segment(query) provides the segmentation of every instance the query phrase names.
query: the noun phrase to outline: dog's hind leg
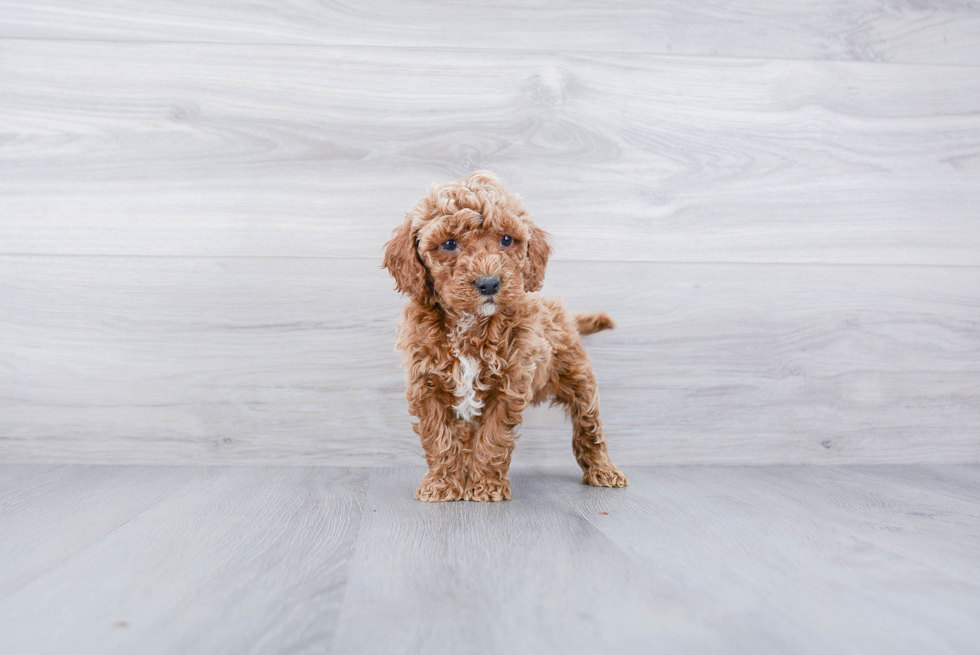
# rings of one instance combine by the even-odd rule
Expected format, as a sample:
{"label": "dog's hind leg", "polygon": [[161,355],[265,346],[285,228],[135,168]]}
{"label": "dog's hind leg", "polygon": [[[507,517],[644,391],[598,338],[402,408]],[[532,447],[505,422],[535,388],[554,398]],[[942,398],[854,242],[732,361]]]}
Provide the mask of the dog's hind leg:
{"label": "dog's hind leg", "polygon": [[627,486],[628,478],[610,461],[599,415],[599,400],[596,381],[582,344],[575,344],[565,355],[570,355],[568,369],[560,376],[555,392],[555,399],[566,407],[573,424],[573,451],[577,461],[584,473],[582,483],[594,486],[617,487]]}

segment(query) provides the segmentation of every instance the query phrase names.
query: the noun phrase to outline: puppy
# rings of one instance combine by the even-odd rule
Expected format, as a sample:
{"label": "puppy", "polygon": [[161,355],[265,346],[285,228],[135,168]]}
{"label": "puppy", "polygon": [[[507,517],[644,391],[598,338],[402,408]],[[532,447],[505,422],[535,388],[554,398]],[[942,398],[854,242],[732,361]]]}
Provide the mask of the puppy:
{"label": "puppy", "polygon": [[548,401],[565,406],[573,424],[573,452],[584,473],[582,483],[595,486],[624,487],[628,479],[609,459],[600,421],[597,384],[580,336],[615,326],[607,314],[568,315],[560,300],[545,298],[536,292],[541,288],[550,251],[546,233],[532,223],[518,196],[508,193],[493,174],[480,170],[463,179],[434,187],[417,203],[386,245],[383,265],[395,280],[395,288],[409,296],[396,340],[407,372],[407,399],[410,413],[419,420],[412,427],[420,437],[429,468],[414,496],[428,502],[459,500],[500,501],[512,498],[507,474],[523,410],[530,404]]}

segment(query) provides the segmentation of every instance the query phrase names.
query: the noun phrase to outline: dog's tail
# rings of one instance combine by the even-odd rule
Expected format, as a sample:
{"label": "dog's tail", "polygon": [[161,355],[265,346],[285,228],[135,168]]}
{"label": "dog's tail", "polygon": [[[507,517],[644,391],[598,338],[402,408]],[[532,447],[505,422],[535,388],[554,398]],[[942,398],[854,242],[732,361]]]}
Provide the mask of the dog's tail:
{"label": "dog's tail", "polygon": [[578,330],[581,335],[589,335],[603,330],[615,328],[615,324],[611,317],[605,313],[580,313],[574,315]]}

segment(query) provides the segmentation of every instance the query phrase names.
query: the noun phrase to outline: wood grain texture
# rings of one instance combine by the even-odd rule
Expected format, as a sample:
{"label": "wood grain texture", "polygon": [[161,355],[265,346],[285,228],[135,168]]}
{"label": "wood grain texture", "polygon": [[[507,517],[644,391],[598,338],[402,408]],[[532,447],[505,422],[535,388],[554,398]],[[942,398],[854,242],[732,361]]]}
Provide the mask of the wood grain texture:
{"label": "wood grain texture", "polygon": [[[403,378],[393,346],[400,301],[377,262],[358,260],[248,258],[2,257],[0,265],[0,458],[31,462],[417,464],[422,456],[405,408]],[[544,293],[565,298],[571,310],[607,310],[617,321],[618,329],[586,338],[600,386],[604,420],[613,458],[624,465],[663,463],[980,463],[980,269],[950,267],[819,266],[555,262],[550,269]],[[570,463],[570,429],[557,409],[529,409],[514,459],[516,463]]]}
{"label": "wood grain texture", "polygon": [[[323,652],[315,647],[333,635],[347,576],[346,567],[356,539],[367,477],[364,472],[333,468],[224,468],[30,467],[30,478],[0,487],[0,647],[7,653],[282,653]],[[3,477],[22,469],[3,467]]]}
{"label": "wood grain texture", "polygon": [[623,491],[578,486],[575,471],[522,470],[513,476],[515,501],[501,505],[423,505],[410,499],[422,471],[379,469],[373,473],[360,537],[353,559],[335,646],[343,653],[615,652],[620,653],[781,653],[970,652],[980,635],[972,617],[980,608],[980,567],[976,555],[980,537],[977,502],[917,490],[841,468],[682,468],[627,468],[633,484]]}
{"label": "wood grain texture", "polygon": [[[645,502],[603,497],[592,504],[596,511],[582,514],[628,556],[669,581],[657,588],[712,598],[741,608],[736,613],[723,610],[709,613],[720,644],[729,629],[750,640],[756,625],[767,625],[764,652],[913,652],[921,646],[941,652],[969,652],[976,644],[975,622],[978,574],[975,517],[961,522],[962,513],[974,513],[975,503],[938,494],[926,494],[851,473],[848,469],[757,467],[737,469],[652,469],[630,479]],[[945,584],[926,593],[928,602],[917,596],[918,580],[940,575]],[[768,583],[778,577],[778,588]]]}
{"label": "wood grain texture", "polygon": [[[980,462],[980,15],[977,2],[892,3],[880,0],[803,3],[524,3],[323,3],[0,0],[0,460],[30,462],[416,464],[422,456],[408,424],[392,337],[399,304],[379,263],[381,243],[429,183],[490,167],[523,197],[537,223],[555,234],[556,258],[547,290],[577,309],[610,311],[621,327],[590,339],[614,458],[623,463],[777,463]],[[515,460],[543,464],[570,461],[568,428],[557,411],[529,411]],[[120,521],[145,505],[122,507]]]}
{"label": "wood grain texture", "polygon": [[932,492],[938,492],[974,500],[980,500],[980,467],[972,466],[941,466],[889,467],[874,466],[870,467],[853,467],[865,474],[882,476],[892,481],[899,481],[905,485],[923,489]]}
{"label": "wood grain texture", "polygon": [[17,38],[139,41],[224,42],[512,49],[619,51],[746,57],[888,61],[977,65],[980,59],[980,4],[970,1],[903,3],[880,0],[785,3],[757,0],[734,3],[693,3],[674,0],[653,3],[630,0],[565,3],[541,1],[530,3],[476,1],[459,4],[416,1],[274,2],[270,0],[249,3],[174,1],[101,0],[97,3],[74,0],[3,0],[0,4],[0,37]]}
{"label": "wood grain texture", "polygon": [[980,78],[976,68],[521,51],[0,41],[0,122],[4,127],[4,147],[0,149],[0,253],[249,256],[375,257],[381,243],[430,182],[449,180],[478,168],[492,168],[522,196],[539,224],[556,233],[557,258],[601,260],[980,265]]}
{"label": "wood grain texture", "polygon": [[613,490],[582,487],[574,467],[516,469],[511,502],[424,504],[411,499],[422,468],[65,467],[4,465],[0,475],[0,648],[11,653],[335,653],[558,653],[819,653],[972,654],[980,637],[980,506],[980,467],[628,467],[631,487]]}

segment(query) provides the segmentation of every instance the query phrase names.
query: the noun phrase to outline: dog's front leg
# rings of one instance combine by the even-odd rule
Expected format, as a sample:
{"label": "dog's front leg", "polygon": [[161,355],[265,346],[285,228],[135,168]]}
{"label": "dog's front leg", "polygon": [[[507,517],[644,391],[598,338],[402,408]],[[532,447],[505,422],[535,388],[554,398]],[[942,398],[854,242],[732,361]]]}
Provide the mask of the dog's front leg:
{"label": "dog's front leg", "polygon": [[507,476],[515,441],[514,430],[521,421],[521,413],[526,405],[526,400],[495,394],[489,398],[479,423],[476,427],[470,459],[470,465],[463,499],[480,502],[510,500],[511,496],[509,481]]}
{"label": "dog's front leg", "polygon": [[[408,397],[410,413],[420,420],[412,426],[419,436],[429,468],[415,494],[416,499],[428,502],[435,502],[459,500],[463,498],[466,480],[466,445],[454,429],[455,419],[444,392],[440,394],[438,385],[430,380],[422,380],[419,384],[411,385]],[[411,389],[417,389],[417,393],[412,393]]]}

